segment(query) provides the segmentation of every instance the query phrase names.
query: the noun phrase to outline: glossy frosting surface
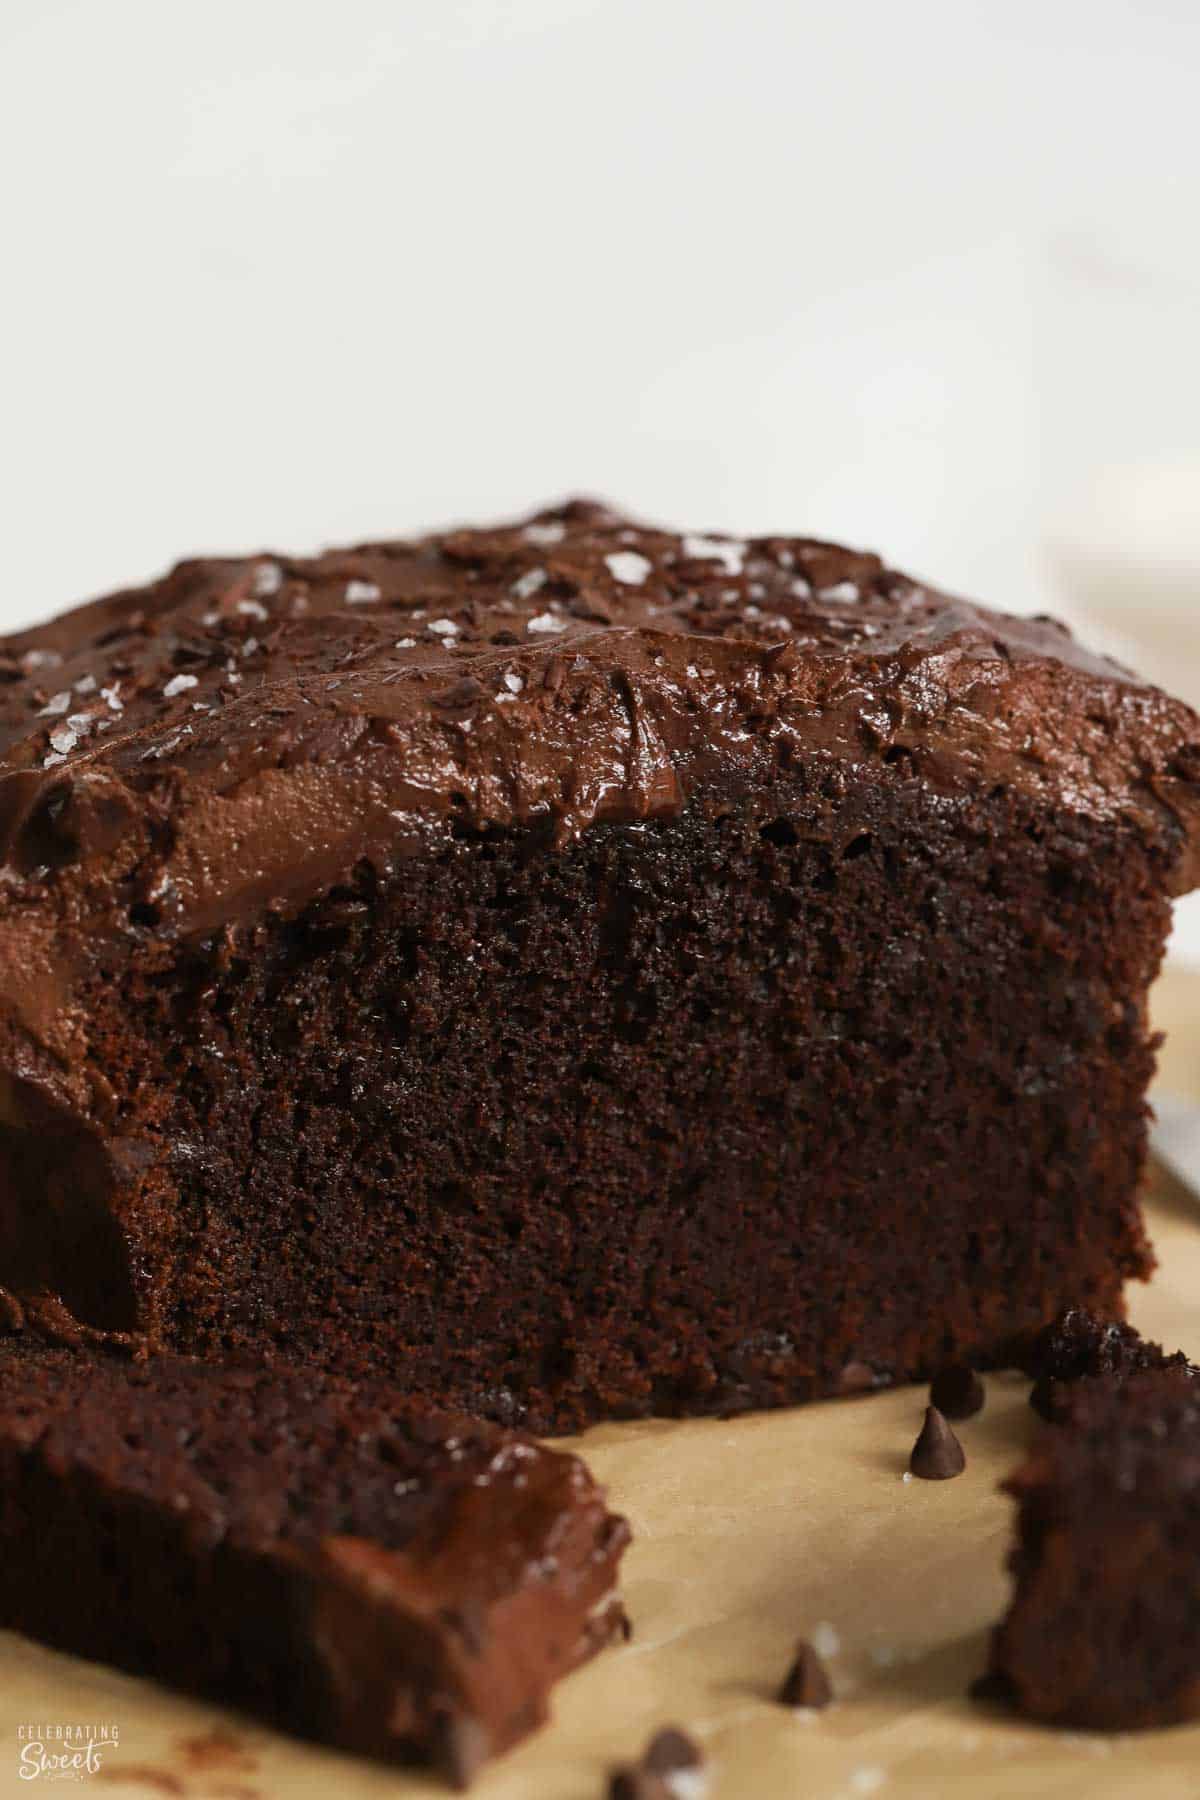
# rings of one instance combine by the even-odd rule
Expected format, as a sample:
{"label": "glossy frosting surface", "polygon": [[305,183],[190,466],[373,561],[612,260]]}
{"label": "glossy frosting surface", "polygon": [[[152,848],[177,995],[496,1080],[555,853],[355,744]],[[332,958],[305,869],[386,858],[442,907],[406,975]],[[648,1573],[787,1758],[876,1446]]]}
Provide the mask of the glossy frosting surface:
{"label": "glossy frosting surface", "polygon": [[449,532],[300,559],[274,555],[184,562],[155,585],[106,597],[0,643],[0,915],[9,927],[0,955],[0,998],[26,1022],[60,1013],[68,939],[135,924],[166,937],[211,930],[313,897],[366,858],[380,866],[419,847],[438,820],[478,827],[539,826],[559,846],[595,822],[673,817],[712,778],[760,778],[772,759],[795,753],[894,765],[894,776],[954,794],[1013,783],[1062,810],[1126,820],[1160,847],[1166,884],[1181,893],[1200,879],[1200,722],[1190,710],[1084,649],[1057,623],[999,614],[921,586],[868,555],[807,539],[674,535],[578,500],[509,527]]}

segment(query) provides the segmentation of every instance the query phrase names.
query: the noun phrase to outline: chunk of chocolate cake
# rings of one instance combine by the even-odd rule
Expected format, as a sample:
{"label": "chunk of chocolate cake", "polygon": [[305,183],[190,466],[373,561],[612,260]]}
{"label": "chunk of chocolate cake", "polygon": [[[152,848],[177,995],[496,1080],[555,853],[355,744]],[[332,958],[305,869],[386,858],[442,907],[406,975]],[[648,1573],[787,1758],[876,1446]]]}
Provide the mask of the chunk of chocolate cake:
{"label": "chunk of chocolate cake", "polygon": [[1200,719],[1042,622],[999,615],[924,588],[867,555],[804,539],[676,536],[577,502],[522,524],[326,554],[185,563],[156,585],[103,599],[0,646],[0,1275],[7,1319],[58,1338],[383,1368],[415,1393],[543,1428],[623,1415],[729,1411],[884,1385],[961,1360],[984,1368],[1068,1305],[1118,1313],[1123,1282],[1151,1267],[1137,1203],[1153,1052],[1144,1003],[1168,931],[1169,897],[1195,882],[1200,848]]}
{"label": "chunk of chocolate cake", "polygon": [[1081,1309],[1071,1309],[1037,1335],[1023,1364],[1034,1380],[1029,1402],[1044,1419],[1052,1422],[1069,1419],[1082,1396],[1085,1406],[1087,1392],[1094,1381],[1118,1384],[1143,1371],[1174,1369],[1196,1376],[1200,1373],[1181,1352],[1168,1354],[1160,1344],[1146,1339],[1126,1321],[1099,1318]]}
{"label": "chunk of chocolate cake", "polygon": [[354,1384],[313,1371],[220,1368],[170,1356],[130,1365],[85,1353],[37,1349],[0,1351],[0,1624],[66,1649],[250,1709],[310,1739],[388,1759],[432,1761],[459,1786],[480,1761],[509,1747],[545,1721],[553,1684],[606,1643],[624,1620],[615,1594],[616,1568],[629,1536],[580,1461],[493,1426],[415,1408],[381,1382]]}
{"label": "chunk of chocolate cake", "polygon": [[1031,1457],[1006,1486],[1018,1502],[1018,1547],[1011,1559],[1017,1585],[1010,1611],[994,1635],[986,1692],[1038,1720],[1083,1728],[1129,1730],[1200,1718],[1200,1387],[1187,1367],[1168,1367],[1083,1380],[1073,1392],[1070,1415],[1064,1425],[1043,1429]]}

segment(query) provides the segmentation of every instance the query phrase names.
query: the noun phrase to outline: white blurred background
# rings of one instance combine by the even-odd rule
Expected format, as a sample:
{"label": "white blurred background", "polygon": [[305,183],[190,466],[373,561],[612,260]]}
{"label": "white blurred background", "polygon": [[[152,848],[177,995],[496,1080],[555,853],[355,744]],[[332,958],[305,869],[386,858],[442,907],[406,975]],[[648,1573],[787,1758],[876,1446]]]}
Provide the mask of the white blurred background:
{"label": "white blurred background", "polygon": [[[1070,611],[1200,702],[1200,4],[1170,0],[549,0],[0,0],[0,459],[6,528],[0,626],[153,572],[186,551],[320,544],[524,508],[572,489],[601,493],[645,514],[700,527],[802,529],[876,546],[908,569],[1014,609]],[[1200,957],[1200,911],[1183,909],[1176,953]]]}

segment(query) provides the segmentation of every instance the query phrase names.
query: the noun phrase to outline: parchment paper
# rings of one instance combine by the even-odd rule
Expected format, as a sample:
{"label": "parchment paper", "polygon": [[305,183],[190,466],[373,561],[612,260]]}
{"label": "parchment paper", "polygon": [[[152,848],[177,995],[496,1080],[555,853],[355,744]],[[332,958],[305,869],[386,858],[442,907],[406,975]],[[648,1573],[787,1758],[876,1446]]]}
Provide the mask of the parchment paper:
{"label": "parchment paper", "polygon": [[[1005,1606],[1012,1507],[995,1489],[1018,1459],[1032,1424],[1024,1382],[991,1376],[985,1413],[959,1428],[970,1462],[963,1478],[942,1484],[901,1481],[925,1397],[918,1389],[736,1421],[610,1427],[591,1432],[578,1445],[635,1527],[624,1587],[636,1634],[630,1646],[605,1654],[559,1689],[554,1724],[482,1776],[473,1791],[483,1800],[602,1800],[609,1769],[636,1754],[656,1726],[676,1720],[703,1741],[713,1761],[712,1800],[892,1800],[1036,1800],[1040,1795],[1086,1795],[1091,1800],[1195,1800],[1200,1794],[1200,1727],[1118,1738],[1053,1732],[1010,1721],[965,1700],[966,1686],[983,1665],[986,1634]],[[445,1792],[431,1781],[301,1746],[226,1712],[0,1634],[0,1793],[36,1797],[49,1780],[20,1778],[18,1728],[29,1723],[115,1723],[120,1743],[80,1785],[109,1800],[174,1794],[184,1800],[352,1800]],[[1133,1293],[1133,1318],[1151,1335],[1200,1357],[1200,1204],[1159,1176],[1149,1212],[1162,1267],[1151,1287]],[[807,1722],[771,1702],[797,1635],[817,1633],[840,1646],[830,1661],[839,1701]],[[1177,1034],[1163,1072],[1173,1089],[1200,1092],[1200,983],[1174,982],[1160,998]]]}

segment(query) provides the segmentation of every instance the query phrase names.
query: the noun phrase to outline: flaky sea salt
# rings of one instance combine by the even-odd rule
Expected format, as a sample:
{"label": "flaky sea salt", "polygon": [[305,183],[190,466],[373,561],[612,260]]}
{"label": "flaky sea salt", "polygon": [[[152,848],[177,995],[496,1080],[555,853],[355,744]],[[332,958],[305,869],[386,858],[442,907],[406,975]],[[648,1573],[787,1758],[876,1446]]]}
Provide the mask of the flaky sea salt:
{"label": "flaky sea salt", "polygon": [[101,687],[100,692],[102,697],[111,711],[115,713],[120,713],[124,710],[123,703],[119,697],[119,686],[115,684],[109,687]]}
{"label": "flaky sea salt", "polygon": [[523,678],[510,671],[505,673],[504,680],[506,686],[514,695],[522,692],[525,684]]}
{"label": "flaky sea salt", "polygon": [[194,675],[181,673],[174,676],[166,683],[163,689],[163,697],[170,699],[197,686],[198,678]]}
{"label": "flaky sea salt", "polygon": [[366,580],[352,579],[347,582],[344,592],[344,598],[348,604],[367,604],[380,599],[382,590],[376,583]]}
{"label": "flaky sea salt", "polygon": [[76,693],[83,694],[93,693],[97,686],[95,675],[87,674],[75,682],[74,686]]}
{"label": "flaky sea salt", "polygon": [[860,591],[855,583],[848,581],[843,581],[820,591],[820,598],[825,601],[829,601],[837,603],[852,603],[858,601],[860,597]]}
{"label": "flaky sea salt", "polygon": [[71,703],[71,694],[69,690],[64,690],[53,695],[39,711],[38,716],[43,717],[57,716],[67,712]]}
{"label": "flaky sea salt", "polygon": [[244,599],[237,602],[237,610],[239,614],[252,618],[259,622],[266,622],[271,617],[268,611],[258,600]]}
{"label": "flaky sea salt", "polygon": [[510,593],[519,600],[529,599],[544,587],[548,578],[544,569],[535,568],[528,571],[511,584]]}
{"label": "flaky sea salt", "polygon": [[887,1771],[879,1765],[861,1765],[852,1772],[850,1778],[850,1785],[852,1792],[858,1795],[869,1795],[878,1792],[887,1782]]}
{"label": "flaky sea salt", "polygon": [[739,541],[710,538],[699,535],[685,535],[682,541],[682,549],[685,557],[694,560],[717,560],[721,562],[726,573],[734,575],[742,573],[747,546]]}
{"label": "flaky sea salt", "polygon": [[540,547],[549,547],[562,541],[566,532],[566,525],[561,521],[534,522],[524,527],[522,535],[530,542]]}
{"label": "flaky sea salt", "polygon": [[49,741],[53,749],[64,756],[68,754],[76,747],[77,739],[75,731],[64,723],[50,731]]}
{"label": "flaky sea salt", "polygon": [[401,650],[406,650],[416,647],[416,639],[411,637],[407,637],[396,641],[394,647]]}
{"label": "flaky sea salt", "polygon": [[635,551],[623,551],[606,555],[604,559],[607,566],[614,579],[626,585],[641,585],[651,573],[653,566],[649,558]]}
{"label": "flaky sea salt", "polygon": [[278,592],[283,585],[283,571],[275,562],[262,562],[255,568],[252,584],[252,590],[258,597],[268,597]]}
{"label": "flaky sea salt", "polygon": [[440,636],[448,638],[455,636],[459,633],[459,625],[452,620],[445,617],[429,621],[428,630]]}
{"label": "flaky sea salt", "polygon": [[547,612],[536,616],[527,621],[526,629],[532,633],[555,633],[566,629],[566,621],[551,613]]}

